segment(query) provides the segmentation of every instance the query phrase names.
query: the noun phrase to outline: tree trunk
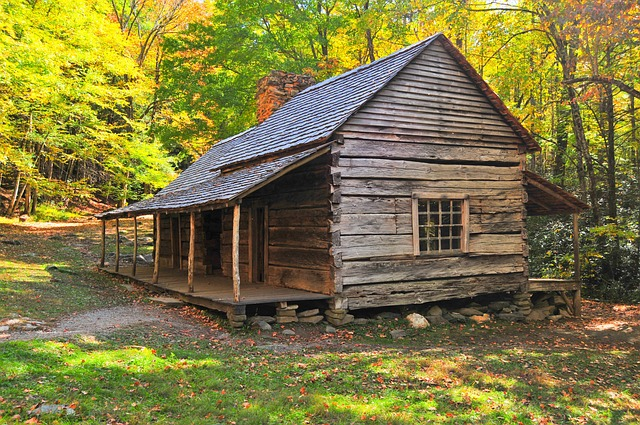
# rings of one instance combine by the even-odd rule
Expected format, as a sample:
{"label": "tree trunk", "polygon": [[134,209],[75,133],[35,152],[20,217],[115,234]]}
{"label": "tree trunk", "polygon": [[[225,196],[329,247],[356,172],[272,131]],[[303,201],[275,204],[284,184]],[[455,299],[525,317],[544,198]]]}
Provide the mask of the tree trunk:
{"label": "tree trunk", "polygon": [[560,103],[559,102],[556,109],[557,113],[556,136],[557,143],[556,154],[554,160],[554,176],[560,178],[561,185],[565,185],[564,184],[566,157],[566,153],[568,145],[568,136],[567,127],[570,117],[569,110]]}
{"label": "tree trunk", "polygon": [[28,184],[25,187],[24,193],[25,191],[24,200],[24,204],[23,213],[27,215],[29,215],[31,210],[31,188]]}
{"label": "tree trunk", "polygon": [[371,29],[367,28],[365,32],[365,35],[367,43],[367,52],[368,58],[370,62],[374,62],[376,60],[375,56],[375,52],[373,39]]}
{"label": "tree trunk", "polygon": [[38,202],[38,192],[36,188],[32,188],[31,203],[30,215],[35,215],[36,213]]}
{"label": "tree trunk", "polygon": [[16,177],[13,195],[11,201],[7,210],[6,215],[8,217],[10,217],[14,212],[18,202],[18,196],[20,192],[20,186],[21,174],[22,173],[18,172]]}
{"label": "tree trunk", "polygon": [[[597,188],[593,162],[589,150],[589,144],[585,134],[583,122],[578,101],[578,95],[574,87],[570,84],[565,84],[565,88],[570,106],[573,130],[576,141],[577,165],[577,174],[579,179],[581,192],[582,196],[588,195],[593,216],[593,221],[596,225],[600,223],[600,214],[598,204]],[[550,22],[549,29],[549,34],[553,40],[555,47],[556,56],[561,67],[564,81],[568,81],[573,80],[577,62],[576,51],[575,40],[570,40],[566,38],[559,29],[556,22]],[[551,15],[547,7],[543,7],[544,12],[547,17]]]}

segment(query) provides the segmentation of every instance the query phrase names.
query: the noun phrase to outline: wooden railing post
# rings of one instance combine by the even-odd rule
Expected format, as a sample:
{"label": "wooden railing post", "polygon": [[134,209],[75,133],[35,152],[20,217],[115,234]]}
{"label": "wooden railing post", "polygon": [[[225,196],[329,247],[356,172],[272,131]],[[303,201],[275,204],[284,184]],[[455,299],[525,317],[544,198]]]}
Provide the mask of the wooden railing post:
{"label": "wooden railing post", "polygon": [[120,219],[116,218],[116,236],[115,257],[115,272],[117,273],[119,272],[120,254],[120,243],[119,220]]}
{"label": "wooden railing post", "polygon": [[190,214],[190,224],[189,243],[188,266],[188,292],[192,293],[194,290],[193,282],[194,280],[195,258],[195,212],[191,211]]}
{"label": "wooden railing post", "polygon": [[133,249],[132,270],[132,275],[135,276],[137,271],[137,267],[138,245],[138,225],[137,218],[135,215],[133,219],[134,229],[134,236],[133,234],[134,239],[133,241],[134,245]]}
{"label": "wooden railing post", "polygon": [[106,220],[102,219],[101,222],[101,253],[100,264],[100,268],[104,268],[105,264],[106,250]]}
{"label": "wooden railing post", "polygon": [[154,215],[155,220],[155,241],[154,264],[154,268],[152,278],[152,284],[157,285],[159,276],[160,251],[161,241],[161,222],[160,213]]}
{"label": "wooden railing post", "polygon": [[579,214],[575,213],[573,216],[573,243],[574,265],[574,278],[577,283],[577,288],[574,294],[573,300],[574,308],[574,313],[575,317],[581,317],[581,279],[580,256],[579,233]]}
{"label": "wooden railing post", "polygon": [[234,206],[233,217],[232,240],[232,267],[233,289],[234,302],[240,302],[240,281],[239,258],[240,232],[240,205],[239,203]]}

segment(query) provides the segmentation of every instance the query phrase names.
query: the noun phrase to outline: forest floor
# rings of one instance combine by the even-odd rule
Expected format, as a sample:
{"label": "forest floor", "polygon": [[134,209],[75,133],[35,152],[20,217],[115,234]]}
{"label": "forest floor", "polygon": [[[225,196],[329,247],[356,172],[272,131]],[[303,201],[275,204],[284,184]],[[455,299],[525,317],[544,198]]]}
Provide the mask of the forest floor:
{"label": "forest floor", "polygon": [[[279,326],[264,334],[254,329],[231,330],[221,315],[187,306],[168,307],[151,302],[145,289],[97,271],[99,223],[88,221],[77,223],[0,223],[0,423],[190,424],[209,423],[345,423],[640,423],[640,306],[584,301],[583,318],[557,322],[515,323],[495,322],[479,325],[444,325],[422,330],[411,330],[403,319],[376,321],[342,328],[328,335],[323,325]],[[391,330],[405,329],[405,338],[391,339]],[[42,406],[60,408],[56,413],[42,412]],[[295,331],[294,335],[282,334],[285,329]]]}

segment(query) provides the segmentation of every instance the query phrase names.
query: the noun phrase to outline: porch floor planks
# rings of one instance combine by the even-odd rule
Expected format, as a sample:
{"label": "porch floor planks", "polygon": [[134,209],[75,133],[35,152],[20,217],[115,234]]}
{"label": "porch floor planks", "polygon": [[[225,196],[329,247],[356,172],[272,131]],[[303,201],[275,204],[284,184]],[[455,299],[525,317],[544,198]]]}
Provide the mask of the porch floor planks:
{"label": "porch floor planks", "polygon": [[[325,300],[332,299],[329,295],[282,287],[271,286],[263,284],[241,283],[240,302],[235,302],[233,298],[233,284],[231,278],[213,275],[194,275],[194,292],[188,293],[187,272],[169,268],[160,268],[158,285],[151,284],[153,271],[153,267],[138,266],[136,276],[132,276],[132,266],[121,266],[117,274],[114,267],[106,267],[101,269],[109,273],[126,277],[140,282],[152,288],[167,291],[186,298],[186,302],[224,311],[228,309],[224,306],[234,306],[255,305],[280,302]],[[216,308],[217,303],[222,308]]]}

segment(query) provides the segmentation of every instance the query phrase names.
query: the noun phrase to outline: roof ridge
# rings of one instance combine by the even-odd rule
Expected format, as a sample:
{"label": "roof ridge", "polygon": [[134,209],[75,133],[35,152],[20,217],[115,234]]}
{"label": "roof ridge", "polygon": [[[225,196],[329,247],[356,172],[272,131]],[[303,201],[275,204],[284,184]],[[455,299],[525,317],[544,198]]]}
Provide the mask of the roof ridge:
{"label": "roof ridge", "polygon": [[424,44],[424,47],[428,46],[431,42],[443,34],[442,32],[439,32],[425,39],[421,40],[408,46],[406,46],[388,55],[378,59],[372,62],[360,65],[343,73],[334,76],[308,87],[300,92],[299,95],[319,89],[329,84],[347,77],[357,72],[359,72],[370,67],[394,58],[412,49]]}

